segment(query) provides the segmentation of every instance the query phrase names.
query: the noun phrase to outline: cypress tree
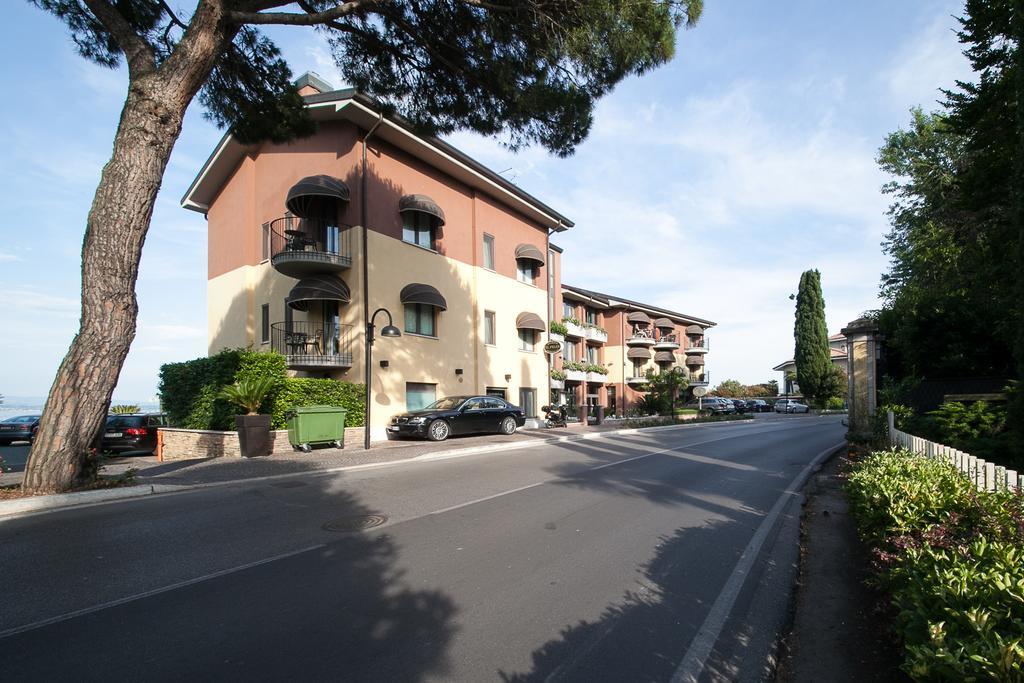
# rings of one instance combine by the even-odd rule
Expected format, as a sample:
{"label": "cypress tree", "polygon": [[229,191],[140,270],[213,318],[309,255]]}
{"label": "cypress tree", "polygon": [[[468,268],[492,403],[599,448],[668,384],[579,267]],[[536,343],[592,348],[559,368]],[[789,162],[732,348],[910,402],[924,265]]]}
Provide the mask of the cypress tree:
{"label": "cypress tree", "polygon": [[829,348],[823,296],[821,290],[819,270],[806,270],[801,276],[796,302],[794,337],[796,342],[794,356],[798,381],[804,396],[819,401],[825,398],[820,395],[824,386],[826,378],[831,369],[831,356]]}

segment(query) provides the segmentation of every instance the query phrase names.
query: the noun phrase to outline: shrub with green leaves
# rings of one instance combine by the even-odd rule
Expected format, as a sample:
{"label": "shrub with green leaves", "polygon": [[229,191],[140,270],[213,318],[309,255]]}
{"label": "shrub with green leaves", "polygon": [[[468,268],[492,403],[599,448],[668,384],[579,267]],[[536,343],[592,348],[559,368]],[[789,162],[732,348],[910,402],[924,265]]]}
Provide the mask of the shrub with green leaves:
{"label": "shrub with green leaves", "polygon": [[904,668],[914,680],[981,681],[1024,681],[1024,497],[1014,492],[979,493],[969,481],[950,465],[895,449],[874,453],[854,465],[847,484],[851,507],[863,537],[871,546],[882,583],[890,592],[898,614],[896,626],[904,642]]}
{"label": "shrub with green leaves", "polygon": [[315,405],[326,405],[339,406],[348,410],[345,421],[346,427],[355,427],[364,425],[365,385],[320,378],[287,378],[276,397],[272,410],[272,425],[274,429],[284,429],[287,425],[287,414],[296,407]]}
{"label": "shrub with green leaves", "polygon": [[127,404],[118,404],[113,406],[108,410],[112,414],[129,414],[138,413],[140,409],[139,405]]}
{"label": "shrub with green leaves", "polygon": [[564,336],[568,333],[568,329],[566,325],[558,321],[552,320],[549,324],[549,329],[551,333],[558,334]]}
{"label": "shrub with green leaves", "polygon": [[271,392],[275,387],[275,377],[265,376],[252,376],[240,378],[233,384],[224,387],[220,393],[220,397],[246,410],[248,415],[257,415]]}

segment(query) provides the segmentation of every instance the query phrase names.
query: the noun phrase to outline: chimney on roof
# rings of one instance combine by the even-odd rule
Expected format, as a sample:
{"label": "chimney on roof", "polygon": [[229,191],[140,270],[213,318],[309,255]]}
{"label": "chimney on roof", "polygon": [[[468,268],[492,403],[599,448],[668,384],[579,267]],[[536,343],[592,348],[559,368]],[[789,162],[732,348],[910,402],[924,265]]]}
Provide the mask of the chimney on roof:
{"label": "chimney on roof", "polygon": [[308,96],[333,91],[334,87],[315,72],[306,72],[299,77],[294,83],[301,96]]}

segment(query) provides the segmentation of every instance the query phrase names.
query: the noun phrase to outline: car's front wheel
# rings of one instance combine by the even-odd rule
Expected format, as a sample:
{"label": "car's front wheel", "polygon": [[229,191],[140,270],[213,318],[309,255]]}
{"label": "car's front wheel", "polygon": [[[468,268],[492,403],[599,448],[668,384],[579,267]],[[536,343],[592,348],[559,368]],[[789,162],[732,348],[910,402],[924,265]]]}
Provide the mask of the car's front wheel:
{"label": "car's front wheel", "polygon": [[516,430],[517,425],[515,419],[510,416],[506,416],[500,424],[500,430],[502,434],[509,435],[513,434]]}
{"label": "car's front wheel", "polygon": [[445,420],[439,419],[430,424],[428,431],[428,438],[432,441],[442,441],[446,439],[450,436],[450,426]]}

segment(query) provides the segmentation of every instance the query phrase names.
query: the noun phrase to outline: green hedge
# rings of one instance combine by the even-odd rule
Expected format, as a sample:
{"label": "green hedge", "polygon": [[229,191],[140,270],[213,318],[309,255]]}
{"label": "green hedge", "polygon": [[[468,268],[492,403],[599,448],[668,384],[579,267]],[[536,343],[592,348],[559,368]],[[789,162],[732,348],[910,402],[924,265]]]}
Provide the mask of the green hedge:
{"label": "green hedge", "polygon": [[272,414],[272,423],[275,429],[286,427],[286,413],[296,407],[311,405],[326,405],[341,406],[347,410],[346,427],[355,427],[364,425],[365,385],[318,378],[287,378],[281,391],[276,397]]}
{"label": "green hedge", "polygon": [[285,428],[285,413],[297,406],[322,404],[339,405],[348,409],[347,426],[363,425],[364,385],[327,379],[305,378],[288,378],[284,356],[275,352],[260,352],[243,349],[229,349],[209,357],[183,362],[166,364],[161,367],[159,390],[161,403],[171,425],[189,429],[234,430],[234,418],[240,408],[218,397],[222,388],[240,379],[271,375],[275,380],[275,385],[261,407],[260,412],[272,415],[272,426],[276,429]]}
{"label": "green hedge", "polygon": [[863,538],[872,546],[883,586],[888,589],[897,612],[897,628],[904,641],[904,669],[915,680],[969,681],[973,680],[1024,681],[1024,497],[1014,493],[980,493],[953,466],[898,450],[873,453],[854,467],[847,484],[852,510]]}

